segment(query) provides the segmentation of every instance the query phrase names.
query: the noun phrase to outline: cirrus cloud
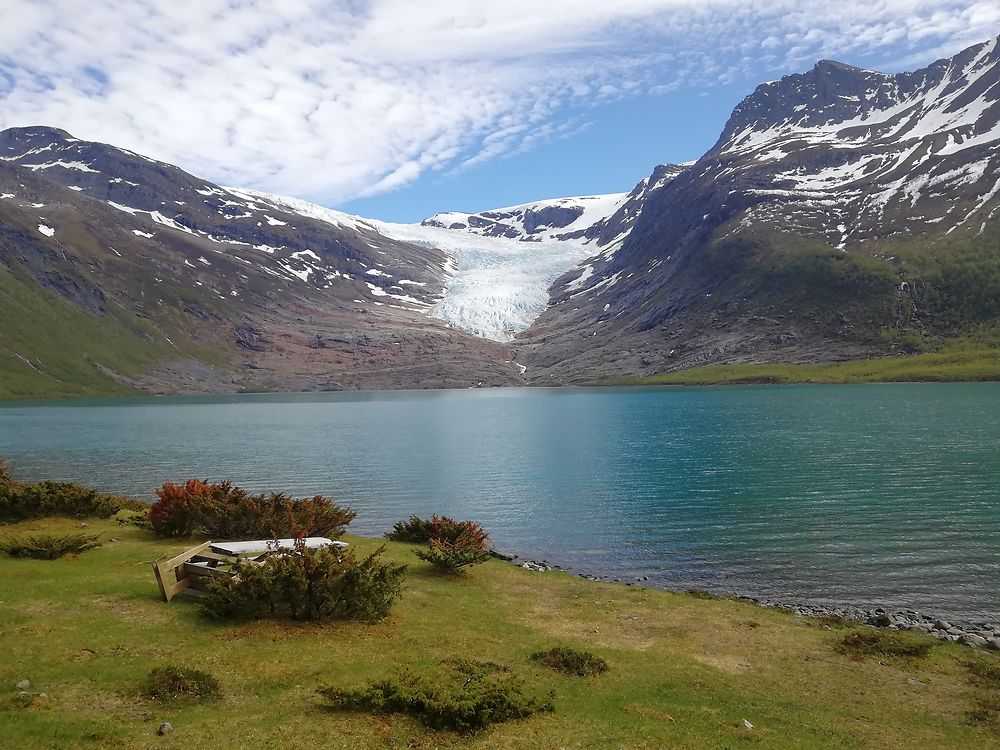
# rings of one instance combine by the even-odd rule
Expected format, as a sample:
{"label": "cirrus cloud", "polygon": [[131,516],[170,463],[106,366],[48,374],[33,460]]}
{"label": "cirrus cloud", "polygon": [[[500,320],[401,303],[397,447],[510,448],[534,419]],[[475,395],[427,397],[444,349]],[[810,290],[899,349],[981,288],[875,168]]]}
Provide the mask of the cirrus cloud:
{"label": "cirrus cloud", "polygon": [[923,0],[830,1],[756,0],[505,0],[414,2],[407,0],[244,0],[134,0],[126,4],[112,0],[8,0],[0,14],[0,126],[47,124],[65,128],[80,137],[114,143],[184,167],[220,182],[309,197],[329,204],[399,188],[431,170],[459,170],[586,129],[578,110],[624,97],[651,96],[685,87],[707,87],[793,69],[831,55],[853,62],[891,47],[894,64],[922,63],[998,33],[1000,9],[995,1]]}

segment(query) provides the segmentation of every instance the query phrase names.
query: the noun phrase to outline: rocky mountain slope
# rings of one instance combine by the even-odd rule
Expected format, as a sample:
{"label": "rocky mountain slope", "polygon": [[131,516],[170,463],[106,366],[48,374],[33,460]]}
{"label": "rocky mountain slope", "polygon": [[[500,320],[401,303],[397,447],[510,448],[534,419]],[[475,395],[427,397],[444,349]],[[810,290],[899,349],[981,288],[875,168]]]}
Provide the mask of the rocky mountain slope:
{"label": "rocky mountain slope", "polygon": [[294,200],[219,187],[175,168],[111,146],[81,141],[52,128],[19,128],[0,133],[0,352],[0,380],[7,394],[103,392],[131,386],[170,391],[517,384],[522,380],[509,348],[451,327],[427,313],[440,299],[449,278],[450,257],[438,249],[391,238],[384,226]]}
{"label": "rocky mountain slope", "polygon": [[1000,318],[1000,255],[997,220],[1000,209],[1000,51],[995,39],[909,74],[883,74],[824,60],[808,72],[761,85],[736,108],[714,148],[647,197],[630,233],[614,252],[600,254],[558,280],[552,290],[552,303],[521,341],[521,358],[535,382],[663,372],[706,364],[774,361],[813,362],[889,354],[928,346],[943,338],[994,331]]}

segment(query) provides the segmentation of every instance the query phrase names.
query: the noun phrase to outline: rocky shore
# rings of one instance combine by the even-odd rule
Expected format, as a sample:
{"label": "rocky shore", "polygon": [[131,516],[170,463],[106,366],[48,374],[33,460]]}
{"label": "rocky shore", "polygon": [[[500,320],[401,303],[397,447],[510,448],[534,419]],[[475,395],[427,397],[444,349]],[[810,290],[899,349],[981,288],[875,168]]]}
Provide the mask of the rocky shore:
{"label": "rocky shore", "polygon": [[[939,639],[965,645],[1000,651],[1000,622],[980,623],[956,623],[911,609],[892,611],[879,607],[869,609],[851,606],[825,606],[809,604],[796,604],[734,593],[732,597],[764,607],[788,610],[798,615],[836,621],[844,621],[896,630],[924,633]],[[534,560],[518,561],[516,556],[496,555],[524,569],[539,572],[560,571],[573,572],[544,560],[538,561]],[[650,585],[646,576],[631,580],[607,576],[576,573],[579,577],[594,581],[619,583],[627,585],[639,586]],[[707,594],[711,592],[693,592]]]}

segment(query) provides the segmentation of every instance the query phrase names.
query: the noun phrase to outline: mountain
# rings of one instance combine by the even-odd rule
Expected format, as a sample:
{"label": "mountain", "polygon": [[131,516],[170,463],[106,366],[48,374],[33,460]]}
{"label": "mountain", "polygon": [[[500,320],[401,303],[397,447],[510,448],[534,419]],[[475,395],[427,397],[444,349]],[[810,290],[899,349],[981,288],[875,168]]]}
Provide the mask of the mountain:
{"label": "mountain", "polygon": [[693,164],[659,166],[629,193],[552,199],[476,213],[443,212],[410,226],[364,219],[290,198],[220,186],[122,148],[80,140],[50,127],[11,128],[0,134],[0,396],[99,393],[429,387],[573,382],[661,373],[717,363],[824,362],[932,350],[952,340],[1000,347],[1000,49],[993,39],[912,73],[886,74],[823,60],[810,71],[761,85],[734,110],[715,146]]}
{"label": "mountain", "polygon": [[822,362],[919,350],[956,336],[995,335],[1000,314],[1000,256],[996,218],[1000,209],[1000,52],[994,39],[912,73],[886,74],[821,60],[811,71],[761,85],[735,109],[713,149],[650,195],[619,249],[596,256],[555,282],[551,304],[520,341],[520,358],[535,383],[611,376],[660,373],[715,363]]}
{"label": "mountain", "polygon": [[443,297],[453,260],[441,249],[392,238],[392,226],[366,221],[296,200],[220,187],[173,167],[112,146],[78,140],[61,130],[36,126],[0,132],[0,306],[4,323],[0,335],[0,392],[67,394],[126,390],[135,387],[158,391],[206,391],[372,387],[427,387],[516,384],[523,380],[509,348],[447,325],[427,312]]}

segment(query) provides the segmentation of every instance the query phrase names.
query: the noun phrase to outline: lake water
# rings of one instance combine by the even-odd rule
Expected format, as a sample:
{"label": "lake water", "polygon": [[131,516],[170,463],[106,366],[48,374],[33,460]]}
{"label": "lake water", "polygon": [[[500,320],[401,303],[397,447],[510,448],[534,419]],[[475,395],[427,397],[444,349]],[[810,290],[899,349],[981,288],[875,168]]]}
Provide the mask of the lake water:
{"label": "lake water", "polygon": [[523,389],[149,398],[1,404],[0,449],[22,480],[65,479],[149,499],[160,483],[190,478],[229,479],[248,489],[329,495],[358,511],[352,532],[378,536],[400,518],[437,512],[481,521],[501,549],[586,572],[674,587],[697,587],[805,602],[909,607],[971,621],[1000,619],[1000,383],[649,389]]}

